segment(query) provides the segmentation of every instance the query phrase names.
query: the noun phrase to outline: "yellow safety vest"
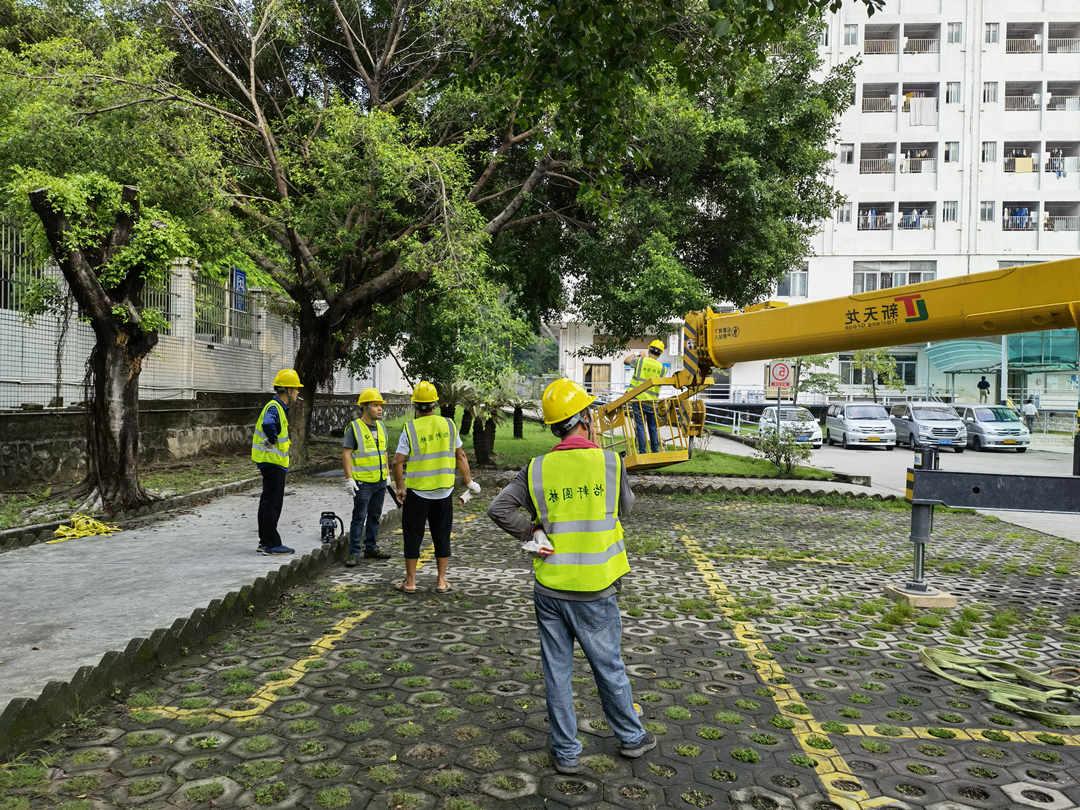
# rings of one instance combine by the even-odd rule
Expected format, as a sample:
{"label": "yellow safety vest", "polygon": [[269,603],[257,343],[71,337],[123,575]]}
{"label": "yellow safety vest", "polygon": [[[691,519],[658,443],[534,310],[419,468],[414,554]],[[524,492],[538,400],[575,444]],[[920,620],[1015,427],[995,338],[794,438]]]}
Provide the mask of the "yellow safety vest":
{"label": "yellow safety vest", "polygon": [[369,427],[363,420],[358,418],[351,423],[357,446],[351,452],[352,478],[360,482],[373,483],[386,480],[388,469],[387,444],[384,426],[380,421],[375,422],[377,429],[374,436]]}
{"label": "yellow safety vest", "polygon": [[[632,389],[646,380],[663,376],[663,365],[657,360],[649,356],[638,358],[633,367],[633,374],[630,384]],[[659,392],[658,388],[651,388],[638,395],[635,399],[646,400],[658,400]]]}
{"label": "yellow safety vest", "polygon": [[[290,463],[289,454],[291,443],[288,432],[288,419],[284,408],[278,400],[272,399],[263,408],[256,424],[252,440],[251,458],[254,463],[269,463],[288,468]],[[277,407],[281,426],[276,444],[271,444],[262,428],[264,418],[271,407]]]}
{"label": "yellow safety vest", "polygon": [[630,570],[625,550],[623,529],[618,517],[621,477],[621,459],[615,452],[599,449],[586,448],[553,452],[533,458],[528,467],[528,486],[532,503],[541,524],[556,552],[543,559],[533,559],[534,572],[538,584],[557,590],[594,592],[603,590]]}
{"label": "yellow safety vest", "polygon": [[457,434],[454,422],[444,417],[432,414],[418,418],[406,423],[405,429],[410,449],[405,475],[406,488],[427,491],[452,488],[455,482]]}

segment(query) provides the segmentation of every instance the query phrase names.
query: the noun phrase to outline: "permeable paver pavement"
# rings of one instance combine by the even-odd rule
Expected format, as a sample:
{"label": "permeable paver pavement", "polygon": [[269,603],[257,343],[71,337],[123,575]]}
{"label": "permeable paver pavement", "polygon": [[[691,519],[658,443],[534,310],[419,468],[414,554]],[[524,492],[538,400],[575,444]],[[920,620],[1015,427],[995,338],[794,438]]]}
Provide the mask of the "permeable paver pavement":
{"label": "permeable paver pavement", "polygon": [[339,571],[288,595],[273,613],[253,620],[62,735],[17,767],[0,771],[0,807],[213,806],[424,808],[531,807],[943,808],[1072,807],[1080,802],[1080,738],[1003,709],[928,672],[917,660],[921,646],[948,644],[972,654],[1048,667],[1075,666],[1080,659],[1076,546],[974,515],[939,514],[928,574],[962,598],[958,610],[912,613],[879,597],[883,583],[902,581],[908,565],[907,513],[895,505],[824,506],[787,499],[644,495],[627,527],[633,569],[622,594],[626,661],[648,725],[661,741],[657,749],[635,762],[619,758],[583,661],[575,676],[586,768],[580,777],[555,774],[546,755],[546,720],[527,561],[477,510],[459,516],[450,576],[455,592],[436,596],[430,563],[420,570],[421,593],[407,597],[389,589],[398,563]]}

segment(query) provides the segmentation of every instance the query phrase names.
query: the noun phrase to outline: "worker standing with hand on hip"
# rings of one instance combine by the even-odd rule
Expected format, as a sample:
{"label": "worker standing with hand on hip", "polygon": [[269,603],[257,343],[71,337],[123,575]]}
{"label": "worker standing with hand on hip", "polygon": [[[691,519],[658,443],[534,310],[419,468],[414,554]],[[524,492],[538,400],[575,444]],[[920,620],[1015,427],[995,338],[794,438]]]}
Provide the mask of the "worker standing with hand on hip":
{"label": "worker standing with hand on hip", "polygon": [[553,451],[535,458],[491,503],[487,514],[499,527],[538,551],[532,562],[535,580],[534,605],[539,630],[553,761],[557,772],[571,774],[582,771],[572,686],[574,640],[578,642],[593,672],[605,716],[620,745],[621,755],[636,759],[656,746],[656,738],[645,730],[634,709],[631,687],[621,655],[621,618],[616,597],[616,582],[629,571],[620,517],[630,512],[634,499],[620,455],[595,445],[590,407],[595,400],[579,385],[564,377],[549,384],[542,397],[543,419],[560,441]]}
{"label": "worker standing with hand on hip", "polygon": [[363,558],[387,559],[391,556],[377,547],[377,536],[389,474],[387,439],[385,429],[381,421],[384,405],[380,392],[374,387],[361,391],[356,403],[362,409],[361,416],[346,425],[343,437],[342,462],[345,475],[345,489],[354,501],[349,533],[349,549],[345,566],[353,568],[359,561],[363,536]]}
{"label": "worker standing with hand on hip", "polygon": [[436,593],[447,593],[452,589],[446,577],[451,550],[450,537],[453,519],[453,489],[455,481],[455,467],[459,469],[470,494],[478,494],[481,486],[472,480],[469,464],[454,422],[434,412],[438,399],[437,389],[431,382],[421,381],[415,387],[411,397],[415,411],[414,418],[406,424],[399,439],[393,462],[393,473],[397,497],[402,506],[402,525],[404,544],[405,578],[394,585],[396,590],[409,594],[416,593],[416,572],[425,526],[429,527],[434,546],[437,569]]}
{"label": "worker standing with hand on hip", "polygon": [[[652,452],[659,452],[660,446],[654,405],[660,393],[656,388],[649,388],[628,403],[635,426],[635,434],[638,453],[646,453],[645,425],[648,425],[649,443]],[[653,340],[649,345],[648,354],[630,355],[623,359],[624,364],[633,366],[633,372],[630,384],[631,389],[649,379],[663,377],[663,366],[659,359],[664,350],[664,344],[659,340]]]}
{"label": "worker standing with hand on hip", "polygon": [[301,382],[295,369],[282,369],[275,376],[273,383],[276,395],[263,408],[254,429],[250,459],[257,464],[262,478],[262,488],[258,510],[258,524],[259,542],[257,550],[259,554],[293,554],[294,549],[283,544],[277,529],[281,511],[287,472],[289,467],[291,442],[289,435],[288,410],[299,398]]}

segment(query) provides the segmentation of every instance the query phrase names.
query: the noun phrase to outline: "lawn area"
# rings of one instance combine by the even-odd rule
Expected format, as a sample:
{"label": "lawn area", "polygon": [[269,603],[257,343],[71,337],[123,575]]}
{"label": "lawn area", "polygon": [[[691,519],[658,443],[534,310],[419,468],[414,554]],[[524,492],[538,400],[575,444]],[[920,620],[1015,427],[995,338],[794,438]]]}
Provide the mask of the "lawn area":
{"label": "lawn area", "polygon": [[[660,474],[686,474],[772,478],[778,477],[775,467],[763,459],[746,457],[708,451],[695,451],[692,459],[686,462],[648,472]],[[535,422],[526,421],[524,428],[524,439],[514,439],[512,420],[508,418],[498,424],[494,449],[495,458],[499,466],[517,468],[523,467],[533,456],[550,450],[558,442],[548,428]],[[802,479],[829,480],[833,477],[830,472],[810,467],[797,467],[794,477]],[[463,437],[464,446],[472,459],[472,436]]]}

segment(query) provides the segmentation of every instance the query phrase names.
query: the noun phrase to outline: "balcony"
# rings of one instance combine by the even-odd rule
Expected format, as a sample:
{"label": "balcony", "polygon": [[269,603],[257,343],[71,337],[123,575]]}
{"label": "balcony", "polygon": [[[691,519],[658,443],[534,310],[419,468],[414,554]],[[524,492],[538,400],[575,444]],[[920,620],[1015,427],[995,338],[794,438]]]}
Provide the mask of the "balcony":
{"label": "balcony", "polygon": [[[1080,56],[1080,23],[1075,22],[1069,23],[1056,23],[1052,22],[1048,24],[1047,41],[1047,54],[1055,57],[1060,56],[1074,64],[1076,59],[1069,59],[1070,55],[1074,57]],[[1049,62],[1056,67],[1059,60],[1055,58]]]}
{"label": "balcony", "polygon": [[896,25],[889,25],[869,24],[865,26],[864,33],[863,53],[867,55],[897,55],[901,29]]}
{"label": "balcony", "polygon": [[1005,54],[1015,55],[1005,62],[1009,70],[1038,70],[1040,65],[1040,59],[1043,49],[1043,24],[1031,22],[1007,23],[1005,37]]}
{"label": "balcony", "polygon": [[935,230],[935,203],[900,203],[899,208],[900,213],[897,222],[898,229],[906,231],[919,230]]}
{"label": "balcony", "polygon": [[1042,222],[1041,245],[1044,249],[1060,252],[1076,253],[1080,244],[1080,202],[1047,202],[1044,206]]}
{"label": "balcony", "polygon": [[936,38],[910,38],[906,40],[903,53],[908,54],[936,54],[940,52],[940,40]]}
{"label": "balcony", "polygon": [[862,158],[860,162],[859,174],[890,174],[894,173],[895,167],[894,161],[890,158]]}
{"label": "balcony", "polygon": [[1023,174],[1038,173],[1040,167],[1039,142],[1014,141],[1006,141],[1004,145],[1003,158],[1003,171],[1007,173]]}
{"label": "balcony", "polygon": [[1006,95],[1005,100],[1005,110],[1010,112],[1025,111],[1037,111],[1041,108],[1038,96],[1026,95]]}
{"label": "balcony", "polygon": [[867,113],[894,113],[896,109],[895,95],[880,97],[863,96],[862,103],[862,112]]}
{"label": "balcony", "polygon": [[1026,202],[1006,202],[1003,207],[1002,230],[1008,232],[1033,232],[1037,230],[1038,216],[1038,203],[1033,201]]}
{"label": "balcony", "polygon": [[903,99],[901,124],[914,127],[933,126],[938,125],[939,101],[937,84],[921,84],[909,83],[903,85],[902,92]]}
{"label": "balcony", "polygon": [[1059,189],[1080,186],[1080,141],[1047,141],[1046,146],[1046,152],[1042,168],[1045,173],[1044,177],[1048,188]]}

